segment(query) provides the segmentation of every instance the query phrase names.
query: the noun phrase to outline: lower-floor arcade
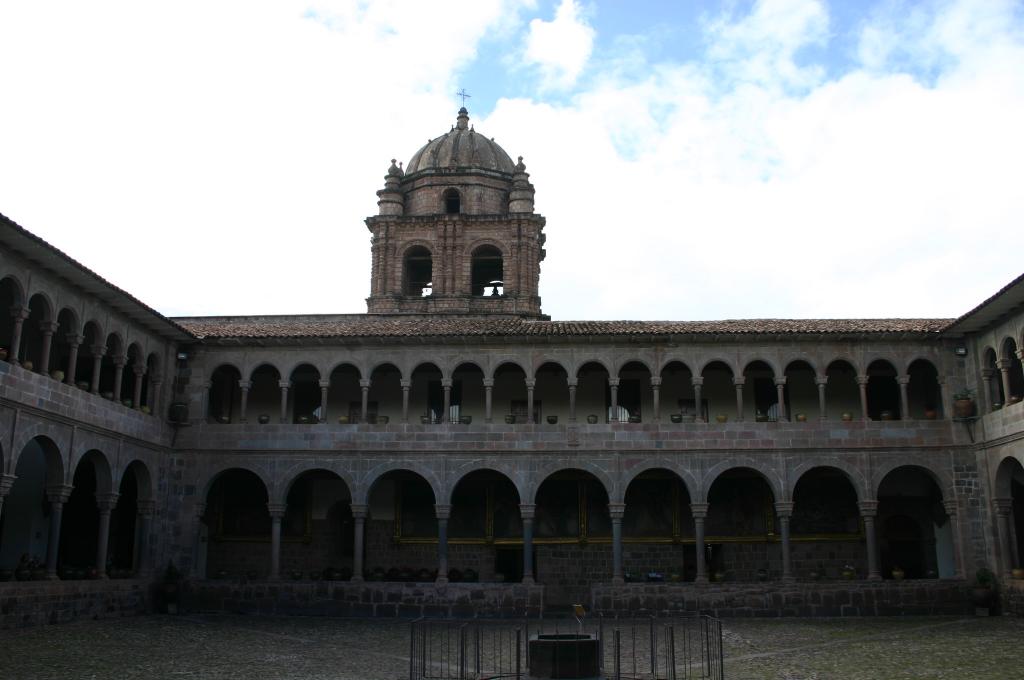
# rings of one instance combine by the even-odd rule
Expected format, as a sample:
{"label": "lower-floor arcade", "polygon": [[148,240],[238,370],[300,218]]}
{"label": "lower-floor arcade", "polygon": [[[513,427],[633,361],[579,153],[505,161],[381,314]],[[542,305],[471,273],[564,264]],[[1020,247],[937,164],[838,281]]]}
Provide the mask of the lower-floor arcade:
{"label": "lower-floor arcade", "polygon": [[533,487],[512,471],[482,467],[466,470],[446,492],[426,470],[398,465],[375,476],[361,492],[336,472],[314,467],[298,472],[280,488],[272,485],[254,468],[230,467],[212,475],[200,508],[196,540],[198,577],[218,578],[434,581],[539,582],[565,598],[584,594],[592,583],[663,580],[680,582],[857,579],[928,579],[964,577],[958,500],[934,469],[912,463],[891,465],[874,483],[854,474],[847,465],[811,465],[801,468],[791,488],[757,467],[723,463],[708,478],[706,489],[691,474],[666,467],[648,467],[632,474],[620,485],[598,470],[569,466],[551,470]]}

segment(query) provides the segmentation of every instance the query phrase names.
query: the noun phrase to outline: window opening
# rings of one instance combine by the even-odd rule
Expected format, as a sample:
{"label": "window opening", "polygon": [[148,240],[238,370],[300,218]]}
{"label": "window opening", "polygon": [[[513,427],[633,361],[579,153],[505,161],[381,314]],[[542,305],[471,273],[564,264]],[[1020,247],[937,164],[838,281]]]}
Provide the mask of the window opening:
{"label": "window opening", "polygon": [[421,246],[417,246],[410,249],[405,256],[405,287],[404,294],[414,296],[426,297],[432,295],[432,256],[429,250]]}
{"label": "window opening", "polygon": [[461,199],[459,193],[453,189],[448,189],[444,195],[444,205],[446,214],[459,214],[461,211]]}
{"label": "window opening", "polygon": [[484,297],[497,297],[504,294],[503,275],[503,257],[501,251],[494,246],[486,245],[475,250],[472,257],[471,285],[472,295]]}

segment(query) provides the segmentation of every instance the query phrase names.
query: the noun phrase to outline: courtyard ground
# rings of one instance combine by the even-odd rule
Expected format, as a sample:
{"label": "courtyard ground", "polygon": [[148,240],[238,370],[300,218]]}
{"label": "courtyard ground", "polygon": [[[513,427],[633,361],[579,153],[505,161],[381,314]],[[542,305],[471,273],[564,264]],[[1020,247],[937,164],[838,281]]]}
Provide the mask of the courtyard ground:
{"label": "courtyard ground", "polygon": [[[259,680],[395,680],[407,673],[408,623],[403,621],[225,616],[149,616],[126,619],[82,622],[17,631],[0,631],[0,679],[105,679],[205,678]],[[1024,637],[1024,618],[895,617],[891,618],[727,620],[723,626],[727,679],[865,679],[938,678],[1010,680],[1024,677],[1024,660],[1021,653]]]}

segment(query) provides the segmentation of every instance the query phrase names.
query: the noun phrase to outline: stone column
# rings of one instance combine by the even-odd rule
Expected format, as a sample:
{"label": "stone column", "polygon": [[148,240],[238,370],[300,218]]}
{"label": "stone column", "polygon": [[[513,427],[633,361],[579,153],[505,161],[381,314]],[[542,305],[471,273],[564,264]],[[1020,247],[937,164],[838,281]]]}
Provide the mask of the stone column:
{"label": "stone column", "polygon": [[660,388],[662,381],[661,377],[651,376],[650,381],[652,391],[653,409],[653,422],[660,422]]}
{"label": "stone column", "polygon": [[900,419],[903,420],[911,420],[909,405],[908,387],[910,379],[909,376],[899,376],[897,380],[899,387],[901,408]]}
{"label": "stone column", "polygon": [[819,420],[827,420],[826,388],[828,377],[819,374],[816,378],[816,383],[818,392],[819,410]]}
{"label": "stone column", "polygon": [[861,517],[864,523],[868,566],[868,580],[881,580],[881,576],[878,559],[878,550],[875,523],[875,519],[877,515],[878,502],[874,500],[865,500],[858,503]]}
{"label": "stone column", "polygon": [[791,502],[775,502],[775,509],[779,520],[781,539],[782,567],[782,580],[787,582],[795,580],[792,573],[791,558],[790,523],[794,504]]}
{"label": "stone column", "polygon": [[409,401],[411,385],[411,380],[401,380],[400,384],[402,392],[402,423],[408,423],[409,417]]}
{"label": "stone column", "polygon": [[578,382],[575,378],[568,381],[569,399],[569,423],[575,423],[577,419],[576,408],[576,401]]}
{"label": "stone column", "polygon": [[527,392],[527,422],[533,424],[537,423],[534,414],[534,400],[535,380],[531,379],[525,381]]}
{"label": "stone column", "polygon": [[150,539],[152,518],[155,511],[155,500],[137,501],[137,527],[138,545],[136,550],[137,560],[133,566],[137,576],[144,576],[150,574],[152,569],[151,564],[149,543]]}
{"label": "stone column", "polygon": [[271,528],[271,554],[269,580],[279,580],[280,576],[281,536],[281,529],[282,519],[286,511],[286,505],[279,503],[268,503],[268,511],[270,515],[272,523]]}
{"label": "stone column", "polygon": [[491,424],[493,420],[492,408],[493,400],[493,390],[494,380],[485,378],[483,381],[485,392],[485,423]]}
{"label": "stone column", "polygon": [[97,504],[99,511],[99,520],[96,557],[95,562],[98,575],[100,579],[107,579],[107,559],[111,513],[116,506],[119,495],[114,492],[97,497]]}
{"label": "stone column", "polygon": [[91,347],[93,362],[92,373],[90,387],[90,392],[94,394],[98,394],[102,364],[102,359],[105,354],[106,349],[104,345],[97,344]]}
{"label": "stone column", "polygon": [[162,386],[162,380],[159,379],[159,374],[153,376],[153,379],[151,380],[152,402],[150,407],[153,414],[157,414],[160,413],[161,390]]}
{"label": "stone column", "polygon": [[204,420],[209,417],[210,392],[212,384],[209,380],[201,384],[201,391],[200,420]]}
{"label": "stone column", "polygon": [[452,379],[442,379],[443,399],[443,407],[440,423],[446,423],[450,422],[451,395],[452,385]]}
{"label": "stone column", "polygon": [[962,548],[962,543],[960,531],[958,503],[956,499],[945,499],[943,504],[949,518],[950,524],[950,531],[953,542],[953,547],[955,571],[955,577],[959,579],[964,578],[964,574]]}
{"label": "stone column", "polygon": [[702,393],[703,377],[695,377],[691,379],[694,392],[696,416],[695,421],[698,422],[705,422],[703,415],[702,402]]}
{"label": "stone column", "polygon": [[50,524],[47,549],[46,568],[46,578],[52,580],[57,579],[57,564],[60,541],[63,507],[69,498],[73,487],[69,485],[58,485],[47,488],[47,498],[51,505]]}
{"label": "stone column", "polygon": [[994,373],[993,369],[989,368],[983,368],[981,373],[984,384],[984,401],[986,410],[990,412],[994,411],[994,402],[992,396],[992,380]]}
{"label": "stone column", "polygon": [[534,584],[533,563],[533,533],[535,505],[529,504],[520,504],[520,508],[523,527],[523,573],[522,584]]}
{"label": "stone column", "polygon": [[49,365],[53,336],[58,328],[58,324],[54,322],[45,321],[40,323],[40,329],[42,332],[42,342],[40,360],[37,370],[40,374],[46,375],[50,374]]}
{"label": "stone column", "polygon": [[610,391],[611,406],[610,408],[611,414],[609,418],[611,422],[619,422],[618,403],[618,392],[619,378],[609,378],[608,383],[609,383]]}
{"label": "stone column", "polygon": [[280,395],[280,423],[284,424],[288,422],[288,394],[290,386],[290,381],[284,380],[279,381]]}
{"label": "stone column", "polygon": [[869,420],[867,396],[867,386],[869,379],[869,377],[865,375],[858,375],[856,379],[859,389],[862,416],[862,420],[866,421]]}
{"label": "stone column", "polygon": [[743,410],[744,406],[743,391],[745,384],[745,378],[740,378],[734,379],[736,410],[736,422],[742,422],[743,418]]}
{"label": "stone column", "polygon": [[320,388],[320,410],[319,423],[325,423],[328,421],[328,395],[330,384],[330,380],[320,380],[318,384]]}
{"label": "stone column", "polygon": [[784,421],[788,420],[787,410],[785,405],[784,394],[784,389],[787,381],[786,377],[782,377],[775,380],[777,391],[778,421]]}
{"label": "stone column", "polygon": [[355,582],[362,582],[364,579],[363,575],[365,522],[367,515],[367,506],[360,504],[352,504],[351,509],[354,525],[354,535],[352,577],[351,580]]}
{"label": "stone column", "polygon": [[939,391],[939,399],[942,411],[942,419],[952,419],[952,405],[950,401],[950,390],[947,389],[946,384],[946,380],[944,376],[939,376],[937,380]]}
{"label": "stone column", "polygon": [[16,305],[10,308],[10,313],[12,317],[13,321],[12,335],[10,339],[10,343],[8,359],[11,364],[20,364],[19,352],[20,352],[23,327],[24,322],[28,317],[30,313],[30,309]]}
{"label": "stone column", "polygon": [[996,366],[1000,372],[1001,382],[1003,390],[1003,405],[1006,406],[1011,395],[1010,386],[1010,374],[1009,374],[1011,363],[1005,359],[1001,359],[996,362]]}
{"label": "stone column", "polygon": [[1009,580],[1012,576],[1011,571],[1015,560],[1012,551],[1010,535],[1010,519],[1012,511],[1012,498],[993,498],[993,504],[996,516],[1001,568],[1000,577],[1004,580]]}
{"label": "stone column", "polygon": [[612,526],[612,543],[613,559],[612,582],[616,584],[620,584],[624,582],[622,565],[623,557],[622,534],[622,522],[624,514],[625,505],[618,503],[609,503],[609,509]]}
{"label": "stone column", "polygon": [[66,336],[66,340],[69,345],[69,354],[68,361],[65,373],[65,383],[71,386],[75,386],[77,364],[80,344],[84,341],[84,336],[71,333]]}
{"label": "stone column", "polygon": [[436,581],[439,585],[448,583],[448,549],[447,524],[450,512],[450,506],[438,504],[435,509],[438,525],[438,573]]}
{"label": "stone column", "polygon": [[370,385],[371,384],[369,379],[360,379],[359,383],[361,390],[361,404],[360,421],[366,423],[368,419],[368,397]]}
{"label": "stone column", "polygon": [[252,383],[248,380],[239,380],[240,396],[240,406],[239,423],[247,423],[248,398]]}
{"label": "stone column", "polygon": [[122,355],[113,358],[114,368],[114,375],[112,395],[112,401],[120,403],[122,396],[122,381],[124,368],[126,361],[126,357]]}
{"label": "stone column", "polygon": [[707,583],[708,579],[705,560],[705,520],[707,515],[708,507],[708,503],[691,503],[690,506],[695,525],[695,548],[696,570],[696,583]]}
{"label": "stone column", "polygon": [[6,474],[0,474],[0,519],[1,521],[3,516],[2,512],[4,500],[8,494],[13,484],[16,479],[16,475]]}
{"label": "stone column", "polygon": [[146,366],[143,364],[133,365],[133,373],[134,377],[133,384],[133,388],[132,405],[133,409],[138,410],[141,408],[141,397],[143,377],[146,372]]}

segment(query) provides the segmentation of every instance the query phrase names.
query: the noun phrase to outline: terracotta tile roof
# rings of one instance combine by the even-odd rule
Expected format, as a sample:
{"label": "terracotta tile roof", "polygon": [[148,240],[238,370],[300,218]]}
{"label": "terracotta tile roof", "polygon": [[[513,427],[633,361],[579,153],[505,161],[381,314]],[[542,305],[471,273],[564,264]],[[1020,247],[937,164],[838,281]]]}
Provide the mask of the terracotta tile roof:
{"label": "terracotta tile roof", "polygon": [[951,319],[770,319],[703,321],[549,321],[512,318],[418,317],[363,315],[338,316],[218,317],[182,318],[175,320],[199,338],[337,338],[495,336],[507,337],[688,335],[795,334],[937,334],[951,323]]}

